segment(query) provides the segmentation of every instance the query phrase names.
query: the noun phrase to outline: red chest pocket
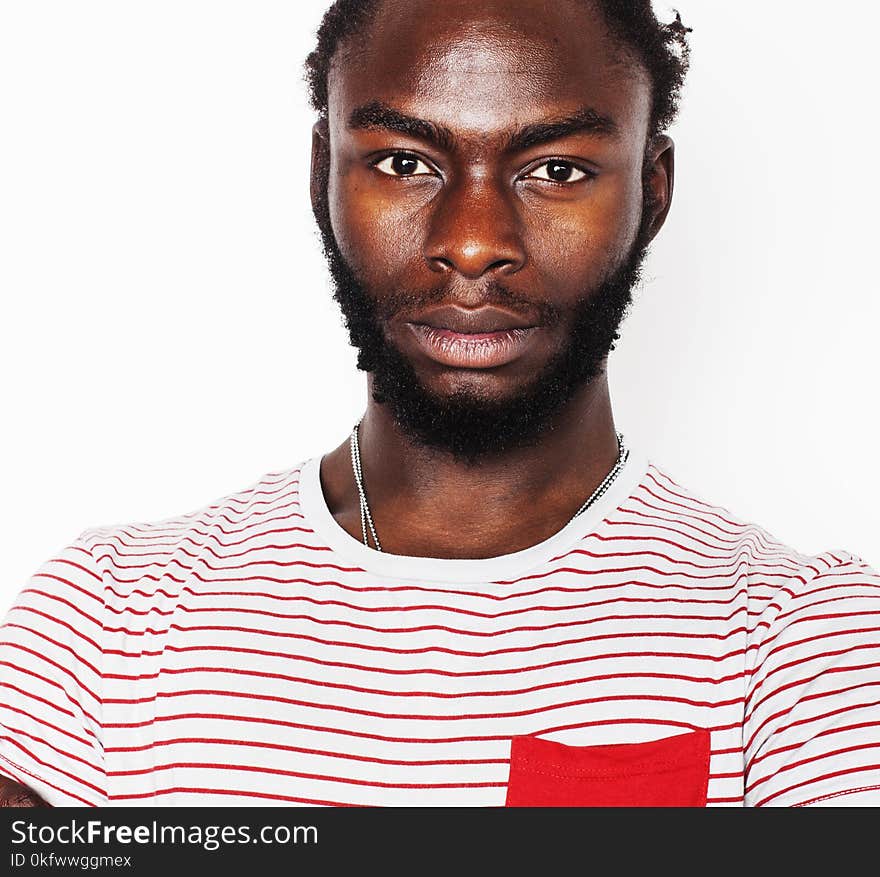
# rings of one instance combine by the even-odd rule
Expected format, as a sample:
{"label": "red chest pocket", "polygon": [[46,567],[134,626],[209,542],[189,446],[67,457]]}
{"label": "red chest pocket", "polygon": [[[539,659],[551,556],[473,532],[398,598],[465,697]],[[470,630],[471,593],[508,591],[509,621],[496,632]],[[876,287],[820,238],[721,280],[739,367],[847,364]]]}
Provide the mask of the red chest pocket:
{"label": "red chest pocket", "polygon": [[531,736],[517,736],[512,739],[510,767],[506,806],[705,806],[709,768],[710,734],[705,729],[645,743],[590,746],[572,746]]}

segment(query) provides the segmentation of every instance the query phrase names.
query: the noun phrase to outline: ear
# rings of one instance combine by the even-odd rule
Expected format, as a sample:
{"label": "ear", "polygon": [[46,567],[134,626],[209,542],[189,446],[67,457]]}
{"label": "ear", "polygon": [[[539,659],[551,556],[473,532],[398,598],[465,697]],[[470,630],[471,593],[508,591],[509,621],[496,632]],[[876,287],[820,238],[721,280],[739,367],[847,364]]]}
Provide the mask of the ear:
{"label": "ear", "polygon": [[310,183],[310,194],[313,211],[317,208],[319,194],[325,185],[329,171],[330,157],[329,130],[327,121],[324,117],[314,124],[312,130],[312,137]]}
{"label": "ear", "polygon": [[666,135],[658,135],[650,142],[646,155],[644,185],[651,187],[653,214],[649,231],[650,240],[654,238],[664,224],[671,205],[674,181],[674,142]]}

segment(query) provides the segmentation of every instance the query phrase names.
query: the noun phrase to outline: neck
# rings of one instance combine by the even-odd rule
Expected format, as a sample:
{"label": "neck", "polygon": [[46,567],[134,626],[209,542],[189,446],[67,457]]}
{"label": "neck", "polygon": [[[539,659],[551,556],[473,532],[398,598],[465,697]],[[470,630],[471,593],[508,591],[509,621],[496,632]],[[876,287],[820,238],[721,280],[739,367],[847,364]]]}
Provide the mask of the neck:
{"label": "neck", "polygon": [[[396,554],[450,558],[492,557],[521,550],[548,538],[564,526],[617,462],[618,447],[606,377],[604,373],[581,391],[559,414],[533,447],[518,449],[468,465],[450,454],[421,445],[402,432],[385,406],[370,401],[359,432],[364,485],[373,519],[384,551]],[[347,440],[322,460],[321,479],[327,505],[339,524],[360,541],[361,537],[359,502]]]}

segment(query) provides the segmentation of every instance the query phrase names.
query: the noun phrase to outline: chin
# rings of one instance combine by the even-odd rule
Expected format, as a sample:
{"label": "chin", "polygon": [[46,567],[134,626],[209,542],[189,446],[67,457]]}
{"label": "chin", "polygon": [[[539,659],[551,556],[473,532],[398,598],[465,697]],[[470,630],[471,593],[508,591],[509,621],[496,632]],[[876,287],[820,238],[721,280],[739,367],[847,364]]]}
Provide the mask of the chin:
{"label": "chin", "polygon": [[434,379],[418,381],[424,392],[440,400],[469,400],[486,403],[504,403],[519,397],[529,389],[527,383],[501,379],[496,376],[481,374],[447,374]]}

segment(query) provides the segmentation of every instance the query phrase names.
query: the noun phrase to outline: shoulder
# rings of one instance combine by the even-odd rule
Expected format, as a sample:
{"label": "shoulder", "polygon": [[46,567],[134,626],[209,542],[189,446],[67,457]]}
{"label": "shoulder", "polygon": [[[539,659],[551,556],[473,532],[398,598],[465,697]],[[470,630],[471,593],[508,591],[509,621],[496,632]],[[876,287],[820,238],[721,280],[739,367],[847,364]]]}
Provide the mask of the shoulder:
{"label": "shoulder", "polygon": [[813,553],[787,543],[759,523],[745,518],[723,505],[707,500],[701,494],[672,477],[665,468],[652,461],[647,464],[642,480],[627,501],[633,521],[647,532],[665,530],[664,536],[684,542],[692,552],[723,559],[733,566],[752,594],[761,600],[773,592],[786,599],[809,592],[848,584],[876,587],[879,575],[860,556],[846,549],[835,548]]}
{"label": "shoulder", "polygon": [[17,597],[5,618],[6,633],[16,628],[53,629],[64,628],[76,638],[86,640],[97,652],[108,606],[136,595],[152,596],[183,582],[186,572],[200,559],[207,562],[235,551],[240,545],[285,526],[294,526],[299,516],[298,486],[301,463],[286,470],[266,473],[245,488],[226,494],[195,510],[169,518],[89,527],[39,565]]}
{"label": "shoulder", "polygon": [[169,518],[91,527],[80,534],[76,543],[89,551],[98,572],[113,595],[123,596],[146,581],[162,579],[171,584],[182,579],[179,574],[200,560],[210,563],[212,558],[223,556],[261,535],[268,534],[301,517],[299,510],[299,477],[302,463],[288,469],[266,473],[245,488],[224,495],[197,509]]}
{"label": "shoulder", "polygon": [[701,494],[672,477],[664,467],[649,461],[638,486],[629,498],[634,520],[648,530],[661,528],[685,536],[696,551],[702,548],[751,565],[777,561],[787,567],[805,567],[814,557],[783,542],[758,523],[742,516],[723,505],[707,500]]}

